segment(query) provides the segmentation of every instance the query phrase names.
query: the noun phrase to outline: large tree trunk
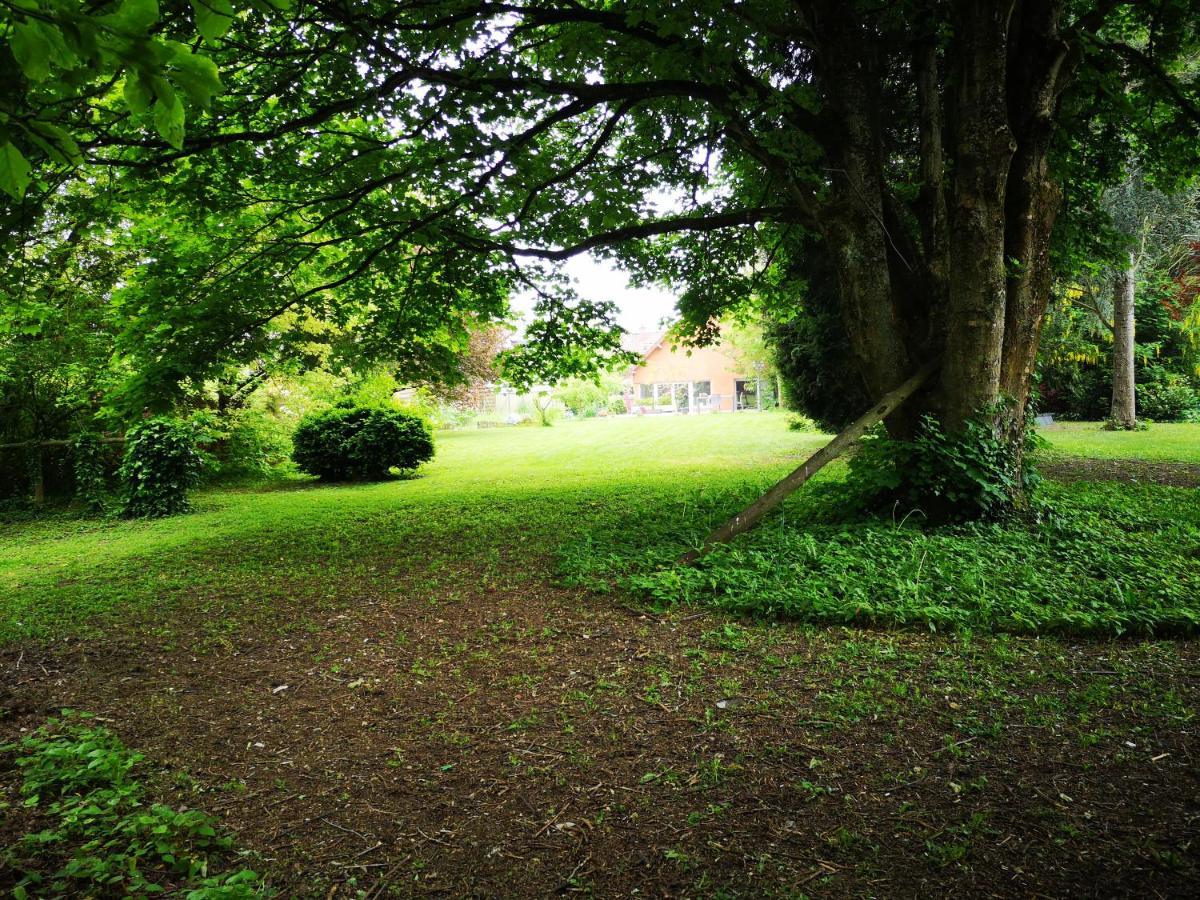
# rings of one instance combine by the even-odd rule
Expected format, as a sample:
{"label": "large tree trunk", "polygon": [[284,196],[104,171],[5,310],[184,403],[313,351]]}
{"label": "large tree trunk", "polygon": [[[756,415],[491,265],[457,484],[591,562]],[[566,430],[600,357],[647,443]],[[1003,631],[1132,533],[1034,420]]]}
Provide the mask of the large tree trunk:
{"label": "large tree trunk", "polygon": [[886,422],[893,437],[910,437],[925,414],[933,416],[947,434],[962,433],[968,420],[985,416],[1005,451],[1005,483],[1012,486],[1013,505],[1021,505],[1026,418],[1042,325],[1051,289],[1050,238],[1062,197],[1047,165],[1059,98],[1078,58],[1059,32],[1064,0],[954,0],[954,38],[948,44],[935,29],[918,36],[910,50],[918,115],[917,141],[922,187],[908,221],[887,186],[888,142],[874,115],[880,102],[868,37],[859,32],[853,6],[827,2],[813,21],[822,40],[814,66],[829,98],[832,133],[830,193],[820,225],[838,272],[844,322],[867,387],[879,398],[929,358],[943,359],[937,385],[919,395]]}
{"label": "large tree trunk", "polygon": [[1008,102],[1010,122],[1018,144],[1009,173],[1006,207],[1005,257],[1009,264],[1000,387],[1004,415],[1008,416],[997,424],[1007,432],[1011,465],[1019,467],[1023,461],[1025,414],[1030,396],[1041,333],[1053,279],[1050,257],[1051,236],[1063,193],[1050,176],[1048,158],[1060,91],[1072,68],[1067,46],[1059,36],[1061,2],[1022,3],[1010,28],[1008,68]]}
{"label": "large tree trunk", "polygon": [[[859,18],[839,0],[822,3],[823,41],[816,63],[828,89],[832,127],[840,133],[832,158],[830,197],[819,223],[838,281],[843,321],[858,368],[869,392],[880,398],[905,381],[912,373],[911,349],[914,321],[924,317],[904,307],[904,291],[892,278],[897,262],[896,232],[888,228],[883,169],[885,156],[878,114],[880,102],[877,62],[865,48],[874,47]],[[895,437],[911,437],[918,419],[909,409],[902,409],[889,416],[886,426]],[[917,333],[924,336],[926,329],[918,327]]]}
{"label": "large tree trunk", "polygon": [[1113,305],[1114,309],[1113,330],[1113,386],[1110,419],[1111,426],[1115,428],[1132,429],[1136,427],[1135,379],[1134,365],[1135,353],[1135,320],[1134,311],[1135,289],[1135,273],[1131,256],[1130,265],[1114,279]]}
{"label": "large tree trunk", "polygon": [[1008,29],[1012,0],[969,0],[960,4],[956,25],[959,52],[954,71],[955,166],[950,211],[948,325],[939,404],[942,426],[953,433],[975,414],[993,405],[998,400],[1005,327],[1007,284],[1005,262],[1006,196],[1009,168],[1016,146],[1009,123],[1006,87]]}

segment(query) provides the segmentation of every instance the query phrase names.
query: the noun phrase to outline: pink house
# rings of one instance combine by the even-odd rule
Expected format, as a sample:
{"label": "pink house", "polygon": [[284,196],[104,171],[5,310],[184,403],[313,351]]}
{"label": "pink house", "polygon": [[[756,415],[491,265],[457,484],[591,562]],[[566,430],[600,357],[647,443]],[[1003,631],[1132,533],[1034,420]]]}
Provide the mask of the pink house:
{"label": "pink house", "polygon": [[697,413],[761,408],[760,380],[752,374],[741,371],[739,361],[719,344],[700,348],[675,347],[668,343],[665,331],[628,333],[623,341],[625,349],[641,354],[641,362],[628,371],[626,378],[626,405],[633,412],[645,413],[662,412]]}

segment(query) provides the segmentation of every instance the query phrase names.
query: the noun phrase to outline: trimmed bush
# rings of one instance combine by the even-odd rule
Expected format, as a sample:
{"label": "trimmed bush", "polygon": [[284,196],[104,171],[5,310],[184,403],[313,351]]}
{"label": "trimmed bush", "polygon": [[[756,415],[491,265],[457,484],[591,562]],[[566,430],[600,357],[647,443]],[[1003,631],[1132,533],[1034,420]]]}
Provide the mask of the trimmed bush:
{"label": "trimmed bush", "polygon": [[301,470],[327,480],[379,480],[385,478],[393,467],[407,474],[433,457],[434,450],[431,431],[425,421],[419,417],[393,410],[378,408],[341,406],[307,416],[302,420],[293,436],[293,459]]}
{"label": "trimmed bush", "polygon": [[187,492],[198,483],[204,462],[196,447],[194,429],[176,419],[157,418],[145,421],[127,431],[125,454],[118,474],[123,486],[123,514],[128,517],[161,517],[186,511],[189,507]]}

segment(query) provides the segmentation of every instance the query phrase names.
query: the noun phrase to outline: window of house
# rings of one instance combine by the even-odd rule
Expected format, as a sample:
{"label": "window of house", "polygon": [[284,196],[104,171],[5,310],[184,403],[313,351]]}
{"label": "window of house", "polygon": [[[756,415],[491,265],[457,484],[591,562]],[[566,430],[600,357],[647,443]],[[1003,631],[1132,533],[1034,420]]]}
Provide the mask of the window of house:
{"label": "window of house", "polygon": [[644,383],[639,385],[639,399],[645,401],[651,401],[653,398],[653,385]]}
{"label": "window of house", "polygon": [[693,390],[696,396],[711,394],[711,382],[706,380],[704,381],[696,381],[693,385]]}

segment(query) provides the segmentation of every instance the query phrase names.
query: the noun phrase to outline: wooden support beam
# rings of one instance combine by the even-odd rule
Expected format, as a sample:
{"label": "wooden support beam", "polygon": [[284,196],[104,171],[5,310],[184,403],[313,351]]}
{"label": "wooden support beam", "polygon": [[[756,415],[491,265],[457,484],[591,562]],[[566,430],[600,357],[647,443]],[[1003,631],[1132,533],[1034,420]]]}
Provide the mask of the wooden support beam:
{"label": "wooden support beam", "polygon": [[[47,439],[43,440],[35,439],[19,442],[0,444],[0,449],[12,449],[26,447],[55,447],[72,445],[74,441],[70,439]],[[97,439],[98,443],[105,444],[117,444],[126,442],[126,437],[101,437]]]}
{"label": "wooden support beam", "polygon": [[929,363],[901,385],[887,394],[865,414],[845,429],[750,505],[709,534],[701,546],[682,555],[678,560],[678,564],[691,564],[717,544],[727,542],[737,535],[752,529],[772,510],[828,463],[840,455],[864,435],[869,429],[892,413],[923,385],[940,365],[939,360]]}
{"label": "wooden support beam", "polygon": [[32,464],[32,487],[33,503],[38,507],[43,506],[45,497],[44,472],[44,453],[42,447],[38,446],[34,448],[34,460]]}

